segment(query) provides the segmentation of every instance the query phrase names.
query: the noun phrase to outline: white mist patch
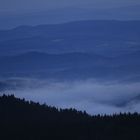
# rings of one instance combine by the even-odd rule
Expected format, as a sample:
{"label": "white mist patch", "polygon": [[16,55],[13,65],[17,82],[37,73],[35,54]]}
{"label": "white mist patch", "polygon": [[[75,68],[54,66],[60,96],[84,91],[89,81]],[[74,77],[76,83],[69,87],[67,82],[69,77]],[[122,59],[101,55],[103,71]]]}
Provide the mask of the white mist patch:
{"label": "white mist patch", "polygon": [[122,83],[110,83],[96,82],[93,80],[74,81],[68,82],[45,81],[37,81],[38,80],[34,81],[35,83],[35,87],[30,80],[26,86],[15,90],[7,91],[7,94],[14,93],[16,97],[24,98],[28,100],[31,100],[36,101],[41,103],[45,103],[48,105],[55,106],[59,108],[75,108],[79,110],[86,110],[88,113],[93,114],[109,114],[123,112],[136,112],[134,111],[140,112],[140,83],[128,83],[130,84]]}

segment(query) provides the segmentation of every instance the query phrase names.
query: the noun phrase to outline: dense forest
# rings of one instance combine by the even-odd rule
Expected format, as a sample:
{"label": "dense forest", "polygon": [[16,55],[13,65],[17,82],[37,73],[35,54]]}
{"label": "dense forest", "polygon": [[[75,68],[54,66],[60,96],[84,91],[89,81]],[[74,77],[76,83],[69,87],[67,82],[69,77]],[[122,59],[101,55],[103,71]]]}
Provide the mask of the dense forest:
{"label": "dense forest", "polygon": [[[50,107],[44,104],[43,105],[30,101],[25,101],[25,99],[21,99],[17,98],[13,95],[4,95],[0,97],[0,139],[7,140],[28,140],[26,139],[35,140],[57,140],[55,139],[66,140],[140,140],[140,115],[137,113],[132,114],[128,113],[127,114],[111,115],[97,115],[93,116],[89,115],[85,112],[78,111],[74,109],[58,109],[54,107]],[[95,107],[97,106],[92,106]]]}

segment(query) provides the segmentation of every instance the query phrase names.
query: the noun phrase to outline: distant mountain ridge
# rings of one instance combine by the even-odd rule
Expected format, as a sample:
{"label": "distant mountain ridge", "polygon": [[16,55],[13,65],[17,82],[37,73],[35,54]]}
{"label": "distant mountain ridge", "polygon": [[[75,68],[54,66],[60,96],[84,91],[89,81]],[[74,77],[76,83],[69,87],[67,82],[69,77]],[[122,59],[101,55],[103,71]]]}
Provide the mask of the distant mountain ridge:
{"label": "distant mountain ridge", "polygon": [[138,79],[140,72],[140,59],[139,55],[140,49],[140,42],[139,38],[140,34],[140,21],[128,21],[106,20],[88,20],[86,21],[77,21],[68,23],[60,24],[55,24],[32,26],[21,26],[11,30],[0,31],[0,63],[1,67],[0,72],[2,77],[9,76],[11,77],[16,75],[16,77],[25,76],[27,77],[32,75],[34,77],[38,76],[50,78],[67,79],[99,78],[104,79],[106,78],[111,79]]}
{"label": "distant mountain ridge", "polygon": [[140,75],[139,70],[140,72],[140,66],[139,62],[140,56],[140,51],[131,54],[117,57],[106,57],[92,53],[75,53],[53,54],[49,54],[38,52],[31,52],[20,54],[21,55],[2,57],[0,59],[0,65],[2,66],[0,70],[1,76],[3,75],[7,76],[10,75],[10,77],[16,75],[20,77],[32,76],[36,77],[39,76],[48,78],[59,79],[63,78],[69,80],[75,78],[79,79],[88,78],[99,78],[103,79],[108,77],[112,79],[117,78],[123,79],[124,77],[135,76],[133,77]]}
{"label": "distant mountain ridge", "polygon": [[139,24],[140,26],[140,21],[126,21],[104,20],[92,20],[90,21],[80,21],[54,25],[41,25],[33,27],[27,26],[23,26],[16,28],[12,30],[0,31],[0,55],[14,55],[19,53],[23,53],[29,51],[42,51],[48,53],[58,53],[81,52],[90,52],[101,53],[105,55],[114,54],[114,55],[125,52],[130,51],[130,52],[137,49],[140,50],[138,46],[140,45],[139,37],[140,35],[140,31]]}

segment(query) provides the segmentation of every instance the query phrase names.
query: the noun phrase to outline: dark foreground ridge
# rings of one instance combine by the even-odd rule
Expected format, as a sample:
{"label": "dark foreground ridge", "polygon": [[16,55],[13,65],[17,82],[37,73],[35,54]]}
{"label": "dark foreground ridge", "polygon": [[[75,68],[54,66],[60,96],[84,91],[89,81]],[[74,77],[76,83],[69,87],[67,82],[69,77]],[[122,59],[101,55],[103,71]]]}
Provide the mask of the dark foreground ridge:
{"label": "dark foreground ridge", "polygon": [[22,99],[15,98],[13,94],[9,96],[4,95],[0,97],[0,139],[7,140],[28,140],[26,139],[35,140],[58,140],[56,139],[65,140],[140,140],[140,132],[139,134],[140,126],[140,115],[136,113],[132,114],[128,113],[129,114],[124,114],[108,116],[101,116],[99,115],[95,116],[91,116],[84,112],[77,111],[73,109],[67,109],[63,110],[61,109],[59,110],[53,107],[50,107],[46,105],[40,105],[39,103],[35,103],[31,101],[26,101]]}

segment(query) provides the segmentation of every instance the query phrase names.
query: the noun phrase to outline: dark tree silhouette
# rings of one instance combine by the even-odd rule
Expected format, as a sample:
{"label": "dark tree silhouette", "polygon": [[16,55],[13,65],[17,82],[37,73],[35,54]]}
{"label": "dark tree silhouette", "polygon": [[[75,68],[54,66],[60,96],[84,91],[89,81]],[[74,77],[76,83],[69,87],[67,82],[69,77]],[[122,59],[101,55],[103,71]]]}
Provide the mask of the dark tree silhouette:
{"label": "dark tree silhouette", "polygon": [[54,107],[50,107],[44,104],[43,105],[30,101],[26,101],[23,99],[15,98],[13,94],[9,96],[4,95],[0,97],[0,139],[5,140],[29,140],[27,139],[34,140],[54,140],[58,139],[63,140],[140,140],[140,116],[138,113],[130,114],[131,113],[123,114],[118,114],[120,115],[115,114],[111,116],[106,115],[102,116],[101,115],[91,116],[84,112],[78,111],[74,109],[58,109]]}

